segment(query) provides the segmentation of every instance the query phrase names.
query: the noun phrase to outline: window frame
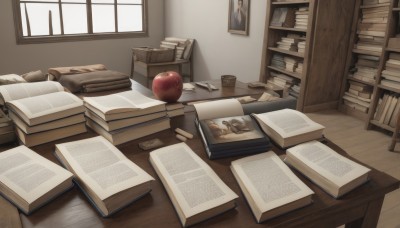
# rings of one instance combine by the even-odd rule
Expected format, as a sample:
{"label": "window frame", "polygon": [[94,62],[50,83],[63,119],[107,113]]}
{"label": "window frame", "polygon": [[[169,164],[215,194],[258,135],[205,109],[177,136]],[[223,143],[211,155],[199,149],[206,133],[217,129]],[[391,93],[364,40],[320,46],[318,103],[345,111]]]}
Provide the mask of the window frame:
{"label": "window frame", "polygon": [[[148,37],[148,7],[147,0],[142,0],[142,25],[143,31],[133,32],[120,32],[98,33],[93,33],[93,24],[91,18],[91,7],[87,7],[88,27],[88,33],[82,34],[66,34],[56,35],[34,36],[23,36],[23,32],[22,23],[21,13],[20,0],[13,0],[14,25],[15,29],[16,40],[17,44],[23,44],[46,43],[62,42],[77,41],[83,41],[105,39],[137,38],[138,37]],[[91,0],[88,0],[86,4],[91,4]],[[117,16],[115,13],[116,22],[117,24]],[[59,4],[62,2],[59,0]],[[117,1],[115,0],[114,5]],[[63,26],[63,23],[60,24]]]}

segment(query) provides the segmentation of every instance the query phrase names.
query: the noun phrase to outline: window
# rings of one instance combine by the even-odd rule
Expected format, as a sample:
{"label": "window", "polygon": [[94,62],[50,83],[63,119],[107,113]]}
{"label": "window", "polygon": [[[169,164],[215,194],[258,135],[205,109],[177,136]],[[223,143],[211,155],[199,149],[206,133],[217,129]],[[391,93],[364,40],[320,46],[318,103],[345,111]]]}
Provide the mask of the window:
{"label": "window", "polygon": [[146,0],[14,0],[14,16],[17,39],[17,43],[21,44],[28,43],[38,43],[68,41],[114,38],[137,37],[147,36],[147,19]]}

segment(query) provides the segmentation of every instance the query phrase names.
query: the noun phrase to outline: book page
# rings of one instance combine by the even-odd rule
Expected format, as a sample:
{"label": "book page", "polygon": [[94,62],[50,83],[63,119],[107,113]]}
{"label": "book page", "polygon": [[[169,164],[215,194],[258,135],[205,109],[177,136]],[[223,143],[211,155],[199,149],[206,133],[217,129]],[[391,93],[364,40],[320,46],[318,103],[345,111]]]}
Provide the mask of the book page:
{"label": "book page", "polygon": [[70,172],[37,154],[35,152],[24,146],[20,146],[1,153],[0,154],[0,181],[6,185],[29,203],[31,203],[73,175]]}
{"label": "book page", "polygon": [[297,146],[288,149],[287,152],[288,156],[292,156],[299,160],[305,164],[325,178],[331,181],[340,187],[354,179],[370,171],[371,170],[339,154],[327,146],[317,141],[313,141],[301,144]]}
{"label": "book page", "polygon": [[293,173],[275,153],[271,151],[268,152],[233,161],[232,166],[238,176],[244,184],[253,198],[259,209],[264,212],[313,194],[314,192],[309,188],[297,177]]}
{"label": "book page", "polygon": [[274,130],[284,138],[285,138],[305,133],[317,130],[324,129],[324,127],[308,118],[306,115],[298,111],[290,109],[284,109],[276,111],[260,114],[253,114],[257,119],[260,122],[267,125]]}
{"label": "book page", "polygon": [[84,97],[83,100],[90,105],[104,113],[113,113],[110,111],[115,110],[122,109],[122,111],[130,111],[134,110],[143,109],[159,105],[165,104],[165,102],[147,97],[139,92],[134,90],[130,90],[132,91],[127,91],[119,93],[104,96],[92,97]]}
{"label": "book page", "polygon": [[238,197],[216,174],[211,168],[184,143],[180,143],[155,150],[150,153],[150,158],[160,171],[166,181],[166,184],[170,187],[186,218],[228,202]]}
{"label": "book page", "polygon": [[117,193],[140,184],[154,179],[134,163],[126,158],[118,149],[101,136],[97,137],[56,145],[57,150],[61,153],[81,181],[88,186],[103,200]]}
{"label": "book page", "polygon": [[52,81],[44,81],[44,82],[22,83],[6,85],[0,86],[0,93],[3,99],[3,104],[9,101],[16,100],[28,97],[38,96],[39,95],[62,91],[64,91],[63,87],[60,83]]}
{"label": "book page", "polygon": [[82,106],[82,112],[85,110],[83,105],[83,101],[76,96],[70,93],[66,92],[56,92],[54,93],[46,94],[33,97],[30,97],[18,100],[7,102],[16,107],[30,119],[32,118],[66,110],[77,107]]}
{"label": "book page", "polygon": [[194,104],[197,114],[198,120],[211,119],[224,117],[235,116],[240,116],[244,115],[243,109],[240,102],[236,99],[225,99],[223,100],[219,100],[200,103]]}

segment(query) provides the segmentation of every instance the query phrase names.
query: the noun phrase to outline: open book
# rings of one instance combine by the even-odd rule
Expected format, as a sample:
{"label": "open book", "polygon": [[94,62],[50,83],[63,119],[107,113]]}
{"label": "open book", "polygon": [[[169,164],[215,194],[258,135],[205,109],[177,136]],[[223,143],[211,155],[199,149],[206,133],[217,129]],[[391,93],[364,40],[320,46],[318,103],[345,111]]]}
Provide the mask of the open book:
{"label": "open book", "polygon": [[272,218],[312,203],[312,195],[314,192],[301,181],[285,164],[273,151],[243,158],[232,162],[231,169],[256,219],[259,223]]}
{"label": "open book", "polygon": [[322,138],[324,126],[321,125],[313,121],[304,114],[298,111],[290,109],[284,109],[275,111],[259,114],[252,114],[258,121],[261,127],[267,135],[281,147],[285,148],[304,142]]}
{"label": "open book", "polygon": [[235,207],[234,199],[238,197],[217,175],[211,168],[184,143],[179,143],[152,151],[150,154],[150,161],[166,190],[173,204],[183,226],[186,227],[195,224],[224,212]]}
{"label": "open book", "polygon": [[143,170],[123,155],[120,151],[101,136],[72,142],[57,144],[55,153],[63,165],[75,175],[75,179],[77,184],[88,197],[102,216],[108,216],[118,211],[139,198],[151,191],[151,183],[154,179]]}
{"label": "open book", "polygon": [[312,181],[318,185],[327,192],[334,197],[337,198],[366,182],[368,178],[369,169],[339,154],[325,145],[317,141],[313,141],[304,143],[288,149],[286,153],[287,154],[285,162],[297,169]]}
{"label": "open book", "polygon": [[23,98],[32,97],[45,94],[56,92],[64,91],[63,87],[60,83],[52,81],[43,81],[45,82],[23,83],[13,84],[0,86],[0,105],[4,105],[7,102],[13,100],[18,100]]}
{"label": "open book", "polygon": [[201,137],[205,146],[206,151],[210,159],[241,155],[247,155],[267,151],[270,147],[269,139],[268,138],[259,127],[256,121],[250,115],[244,115],[243,109],[240,103],[237,99],[228,99],[226,100],[222,100],[199,103],[194,105],[197,113],[197,126]]}
{"label": "open book", "polygon": [[70,93],[64,92],[56,92],[47,94],[15,100],[9,101],[5,104],[26,123],[30,126],[36,125],[81,113],[85,111],[82,100],[76,96]]}
{"label": "open book", "polygon": [[93,112],[106,121],[109,121],[113,120],[139,116],[157,112],[166,111],[165,102],[153,99],[145,96],[139,92],[132,90],[119,93],[104,96],[92,97],[84,97],[85,105],[89,110]]}
{"label": "open book", "polygon": [[0,191],[3,196],[10,201],[22,211],[26,214],[30,214],[35,210],[47,203],[57,196],[69,189],[73,186],[72,179],[73,174],[50,161],[24,146],[20,146],[0,153]]}

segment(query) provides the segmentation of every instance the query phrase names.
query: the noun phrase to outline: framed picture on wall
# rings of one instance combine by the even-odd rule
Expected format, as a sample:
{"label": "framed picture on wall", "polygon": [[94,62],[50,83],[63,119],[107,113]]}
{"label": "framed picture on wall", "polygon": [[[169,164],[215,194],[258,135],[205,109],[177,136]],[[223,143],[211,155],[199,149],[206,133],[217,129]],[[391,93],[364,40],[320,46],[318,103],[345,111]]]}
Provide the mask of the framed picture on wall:
{"label": "framed picture on wall", "polygon": [[249,33],[250,4],[250,0],[229,0],[229,4],[228,25],[228,32],[235,34],[248,35]]}

